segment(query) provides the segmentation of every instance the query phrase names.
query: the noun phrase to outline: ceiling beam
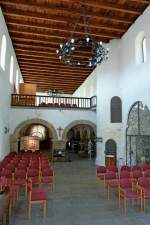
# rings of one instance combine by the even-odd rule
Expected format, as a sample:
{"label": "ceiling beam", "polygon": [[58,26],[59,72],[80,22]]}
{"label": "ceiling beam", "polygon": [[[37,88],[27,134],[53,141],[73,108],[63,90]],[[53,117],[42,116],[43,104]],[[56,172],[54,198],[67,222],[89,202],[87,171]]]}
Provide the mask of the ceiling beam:
{"label": "ceiling beam", "polygon": [[[43,49],[43,50],[40,51],[40,49],[32,49],[32,46],[28,47],[29,48],[25,47],[21,46],[22,47],[16,47],[14,44],[15,48],[16,53],[17,52],[21,52],[30,53],[35,54],[33,53],[40,55],[46,56],[50,55],[48,56],[53,56],[58,57],[58,55],[56,53],[56,49],[47,50],[47,51]],[[91,56],[91,52],[79,51],[78,50],[74,52],[74,56],[77,56],[75,55],[82,57],[89,57]]]}
{"label": "ceiling beam", "polygon": [[50,62],[51,61],[46,62],[44,61],[40,61],[40,62],[39,64],[39,59],[37,62],[29,59],[27,58],[18,58],[19,65],[21,64],[25,65],[23,64],[29,65],[40,66],[38,65],[44,66],[48,66],[52,65],[52,66],[56,65],[57,67],[61,68],[61,67],[70,69],[71,67],[71,69],[82,70],[87,70],[89,69],[89,72],[93,70],[93,69],[84,67],[68,66],[64,64],[59,61],[55,62],[54,61]]}
{"label": "ceiling beam", "polygon": [[[68,13],[70,12],[70,8],[68,4],[69,2],[70,4],[70,0],[67,0],[67,3],[64,7],[64,4],[59,5],[61,4],[59,2],[54,4],[54,2],[51,2],[51,5],[50,3],[45,1],[43,3],[41,0],[41,2],[34,0],[35,1],[17,0],[12,0],[14,1],[8,0],[0,0],[0,3],[2,3],[6,5],[22,7],[22,8],[27,7],[36,7],[36,9],[40,9],[47,11],[54,11],[54,10],[58,12],[60,11],[64,13]],[[140,15],[140,11],[136,8],[126,7],[126,5],[109,3],[105,2],[100,2],[100,3],[96,0],[79,0],[80,4],[88,5],[89,6],[107,10],[111,10],[111,11],[127,13],[136,15]],[[75,13],[80,15],[80,8],[77,12],[72,6],[72,14],[74,14]],[[88,16],[88,12],[87,10],[87,14]],[[78,6],[78,3],[77,4]]]}
{"label": "ceiling beam", "polygon": [[[60,61],[57,56],[58,55],[47,55],[28,53],[25,52],[21,53],[17,51],[16,52],[17,58],[18,56],[29,57],[34,57],[40,59],[44,59],[49,60],[47,59],[52,60],[58,60]],[[80,61],[81,63],[85,61],[89,62],[88,61],[89,57],[85,56],[78,55],[74,55],[73,58],[73,59],[77,60],[76,59]]]}
{"label": "ceiling beam", "polygon": [[81,77],[83,76],[84,78],[88,75],[90,74],[88,72],[84,73],[86,72],[73,71],[69,71],[69,70],[64,71],[58,68],[57,70],[57,68],[47,69],[48,70],[40,68],[39,69],[37,68],[25,68],[21,66],[21,68],[20,66],[22,72],[37,72],[35,73],[44,72],[45,74],[49,74],[54,73],[54,74],[58,72],[59,73],[62,75],[65,74],[67,77],[67,74],[71,75],[71,74],[77,77]]}
{"label": "ceiling beam", "polygon": [[33,69],[35,68],[40,70],[41,69],[60,69],[62,71],[75,71],[81,73],[82,71],[86,73],[89,73],[93,70],[91,69],[87,68],[85,67],[86,68],[81,67],[83,68],[78,67],[66,66],[65,64],[63,65],[59,63],[60,64],[53,64],[55,63],[51,64],[50,63],[48,64],[42,64],[31,62],[19,61],[19,64],[20,68],[33,68]]}
{"label": "ceiling beam", "polygon": [[129,0],[131,1],[140,3],[149,4],[150,4],[150,0]]}
{"label": "ceiling beam", "polygon": [[[50,63],[55,62],[59,62],[57,63],[61,65],[62,64],[64,63],[58,59],[49,58],[49,60],[47,60],[42,57],[38,57],[29,55],[30,56],[25,55],[27,56],[23,55],[25,56],[19,55],[17,55],[18,62],[20,60],[33,61],[41,63],[44,62]],[[83,62],[87,62],[89,61],[83,60],[81,61]],[[82,67],[82,64],[81,65]]]}
{"label": "ceiling beam", "polygon": [[37,76],[35,77],[41,76],[42,73],[43,77],[44,80],[45,77],[54,78],[56,77],[57,79],[56,74],[59,75],[60,79],[62,77],[68,79],[72,78],[70,77],[77,79],[84,79],[89,75],[87,74],[77,74],[73,72],[67,72],[63,73],[58,71],[52,71],[50,72],[46,71],[48,72],[42,71],[32,71],[24,69],[21,70],[21,71],[23,75],[24,76],[27,72],[27,74],[31,74],[33,76]]}
{"label": "ceiling beam", "polygon": [[[41,20],[34,22],[31,20],[25,20],[25,18],[21,21],[21,25],[20,22],[20,19],[12,18],[8,18],[7,23],[7,25],[12,25],[16,26],[20,25],[23,27],[37,28],[48,30],[56,30],[65,32],[70,31],[68,32],[74,33],[78,33],[82,34],[85,32],[78,32],[77,30],[74,32],[74,30],[73,29],[69,29],[68,25],[63,24],[47,23],[47,24],[42,22]],[[102,23],[98,25],[94,25],[90,23],[88,26],[90,29],[90,34],[94,35],[95,31],[97,34],[97,31],[102,29],[105,30],[114,32],[114,31],[122,33],[121,32],[126,32],[126,29],[121,27],[122,26],[118,26],[110,24],[102,24]],[[85,25],[80,23],[77,25],[80,27],[80,31],[82,26],[83,29],[83,25],[85,28]]]}
{"label": "ceiling beam", "polygon": [[[77,18],[81,15],[80,10],[69,8],[64,9],[62,6],[52,7],[52,4],[45,5],[45,2],[43,8],[39,3],[39,1],[36,5],[36,10],[38,10],[39,8],[40,13],[36,11],[31,10],[30,6],[28,9],[28,13],[25,12],[23,8],[19,3],[22,4],[23,2],[19,0],[15,1],[16,0],[11,1],[7,0],[0,0],[0,3],[7,7],[3,7],[3,11],[5,15],[14,15],[25,16],[33,18],[38,18],[48,20],[69,22],[70,20],[71,22],[73,18]],[[106,15],[99,12],[92,12],[92,10],[91,9],[89,13],[87,10],[86,16],[89,17],[105,20],[112,20],[113,22],[128,23],[132,22],[130,18],[127,17],[111,16]],[[100,4],[98,3],[96,4],[102,8],[106,7],[106,10],[120,11],[118,12],[129,13],[137,16],[141,14],[138,10],[134,9],[128,9],[124,7],[122,7],[122,5],[117,6],[117,4],[112,4],[102,3]],[[54,10],[63,13],[63,16],[54,15]],[[20,9],[16,9],[11,6],[16,6],[16,3],[19,8]],[[26,2],[24,0],[25,4],[25,6],[27,6]],[[35,3],[33,4],[32,2],[32,4],[35,8]],[[45,11],[41,13],[41,10],[45,10]],[[29,5],[31,2],[28,1]],[[48,13],[48,9],[49,7],[49,11]],[[67,15],[66,17],[64,16]],[[69,21],[68,20],[69,17]]]}
{"label": "ceiling beam", "polygon": [[[13,44],[16,40],[16,42],[21,41],[25,42],[23,43],[27,43],[27,42],[31,44],[31,43],[35,43],[39,45],[40,43],[43,46],[48,46],[55,45],[57,50],[57,48],[58,48],[60,44],[64,42],[65,38],[63,40],[61,37],[61,41],[58,37],[56,38],[47,36],[43,37],[38,38],[40,37],[39,36],[34,34],[25,33],[21,33],[16,31],[10,31],[10,35],[13,42]],[[103,42],[108,42],[109,38],[103,37],[100,40]]]}
{"label": "ceiling beam", "polygon": [[[48,31],[47,29],[45,30],[37,27],[33,29],[34,28],[28,27],[22,27],[22,25],[20,24],[16,25],[18,26],[10,25],[8,27],[10,32],[12,32],[30,35],[36,35],[40,38],[41,37],[48,38],[48,40],[51,40],[51,38],[58,38],[60,42],[60,39],[64,40],[69,38],[71,34],[71,32],[69,36],[68,32],[69,33],[68,29],[67,31],[54,31],[50,29]],[[110,38],[108,39],[120,38],[120,35],[118,34],[114,34],[108,33],[103,31],[103,32],[93,34],[91,33],[94,38],[101,40],[101,38]],[[77,30],[74,34],[74,38],[78,38],[81,37],[82,34],[84,34],[84,32],[77,32]]]}
{"label": "ceiling beam", "polygon": [[[51,52],[47,52],[27,50],[15,48],[15,51],[17,55],[28,55],[46,58],[58,58],[58,53],[57,55],[56,51]],[[85,52],[79,51],[81,52],[75,51],[73,55],[73,57],[80,58],[85,58],[89,59],[87,58],[91,57],[92,53],[91,55],[89,51],[88,54],[89,52],[88,56]]]}

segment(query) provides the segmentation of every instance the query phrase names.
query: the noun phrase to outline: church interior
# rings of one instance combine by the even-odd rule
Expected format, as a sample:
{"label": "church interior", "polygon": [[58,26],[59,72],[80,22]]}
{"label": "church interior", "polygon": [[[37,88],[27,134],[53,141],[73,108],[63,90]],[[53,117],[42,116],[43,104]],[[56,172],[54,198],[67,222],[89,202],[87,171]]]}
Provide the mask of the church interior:
{"label": "church interior", "polygon": [[150,0],[36,0],[0,0],[0,225],[31,225],[35,224],[52,225],[118,225],[130,225],[134,223],[138,225],[148,225],[150,220],[150,97],[150,28]]}

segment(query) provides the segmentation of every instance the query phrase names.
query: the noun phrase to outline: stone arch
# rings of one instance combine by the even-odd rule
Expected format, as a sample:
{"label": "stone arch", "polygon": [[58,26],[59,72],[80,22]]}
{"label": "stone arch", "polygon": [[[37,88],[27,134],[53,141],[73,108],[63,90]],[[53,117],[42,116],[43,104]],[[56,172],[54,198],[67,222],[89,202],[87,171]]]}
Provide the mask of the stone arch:
{"label": "stone arch", "polygon": [[93,122],[86,120],[76,120],[70,123],[70,124],[66,126],[64,130],[62,135],[62,139],[65,140],[67,139],[67,134],[71,128],[77,125],[79,125],[83,124],[88,125],[92,127],[95,133],[95,137],[96,135],[96,126]]}
{"label": "stone arch", "polygon": [[29,125],[32,124],[40,124],[48,128],[50,131],[52,135],[52,141],[54,145],[56,141],[57,143],[58,137],[57,132],[52,124],[42,119],[34,118],[35,119],[30,119],[22,122],[16,127],[12,135],[11,136],[10,144],[11,148],[11,151],[18,151],[18,140],[20,133],[20,132],[24,127]]}

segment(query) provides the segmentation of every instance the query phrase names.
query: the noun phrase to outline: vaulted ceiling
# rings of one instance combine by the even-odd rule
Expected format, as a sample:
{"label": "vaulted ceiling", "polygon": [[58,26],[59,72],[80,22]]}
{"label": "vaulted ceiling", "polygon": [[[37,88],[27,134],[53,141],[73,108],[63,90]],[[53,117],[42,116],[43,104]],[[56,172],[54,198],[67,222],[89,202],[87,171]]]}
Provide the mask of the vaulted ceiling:
{"label": "vaulted ceiling", "polygon": [[[61,43],[62,43],[71,36],[75,23],[80,15],[80,8],[83,3],[86,7],[86,11],[90,32],[94,38],[98,41],[108,42],[110,40],[120,38],[128,29],[132,24],[142,13],[150,3],[150,0],[75,0],[0,0],[0,3],[16,53],[22,74],[25,82],[38,84],[38,91],[46,91],[49,89],[55,89],[63,91],[66,93],[72,94],[87,77],[92,71],[91,69],[82,67],[78,68],[65,65],[59,60],[56,51]],[[82,22],[77,27],[74,34],[75,38],[81,37],[84,34]],[[89,53],[83,50],[77,57],[87,57]]]}

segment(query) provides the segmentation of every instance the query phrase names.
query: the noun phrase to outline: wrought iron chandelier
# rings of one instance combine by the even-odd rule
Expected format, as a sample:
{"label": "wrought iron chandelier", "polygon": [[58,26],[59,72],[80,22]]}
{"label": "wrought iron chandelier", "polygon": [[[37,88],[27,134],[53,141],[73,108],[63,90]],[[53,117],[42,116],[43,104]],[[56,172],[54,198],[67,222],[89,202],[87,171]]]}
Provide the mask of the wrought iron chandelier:
{"label": "wrought iron chandelier", "polygon": [[[97,64],[101,64],[104,61],[108,59],[109,48],[105,49],[102,42],[98,42],[90,35],[89,28],[87,22],[87,18],[85,14],[85,6],[81,5],[81,14],[77,22],[75,23],[74,30],[71,35],[71,37],[62,44],[60,44],[60,47],[56,51],[58,55],[60,60],[65,64],[71,66],[81,66],[89,68],[94,68]],[[81,26],[81,21],[83,21],[84,29],[84,36],[78,39],[73,38],[76,28],[79,22]],[[90,53],[90,56],[85,58],[80,56],[81,55],[76,55],[81,53],[81,51],[84,51]]]}

